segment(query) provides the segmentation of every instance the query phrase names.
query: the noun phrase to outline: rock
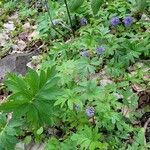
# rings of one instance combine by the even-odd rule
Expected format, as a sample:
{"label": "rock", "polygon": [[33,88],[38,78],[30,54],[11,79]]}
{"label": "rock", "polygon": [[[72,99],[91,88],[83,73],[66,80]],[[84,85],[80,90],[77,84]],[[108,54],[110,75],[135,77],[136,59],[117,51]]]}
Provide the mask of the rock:
{"label": "rock", "polygon": [[21,51],[23,51],[26,47],[27,46],[25,42],[23,40],[19,40],[17,43],[18,49]]}
{"label": "rock", "polygon": [[38,144],[34,144],[36,143],[32,144],[31,147],[29,144],[26,148],[26,150],[44,150],[45,146],[45,144],[44,143]]}
{"label": "rock", "polygon": [[17,142],[15,149],[24,150],[25,150],[25,144],[23,142],[19,142],[18,144]]}
{"label": "rock", "polygon": [[102,86],[106,86],[108,84],[112,84],[114,82],[112,80],[108,79],[104,79],[100,80],[100,85]]}
{"label": "rock", "polygon": [[31,26],[29,22],[27,22],[22,26],[24,30],[27,30],[31,28]]}
{"label": "rock", "polygon": [[26,65],[30,60],[30,58],[34,55],[31,53],[29,54],[15,54],[9,55],[4,58],[0,60],[0,82],[2,82],[4,78],[7,73],[12,72],[24,75],[27,71],[27,67]]}
{"label": "rock", "polygon": [[18,45],[13,44],[11,47],[13,51],[12,50],[11,55],[13,53],[17,53],[18,48],[19,49]]}
{"label": "rock", "polygon": [[28,144],[26,145],[23,141],[19,141],[21,142],[17,143],[15,148],[21,150],[44,150],[45,146],[45,143],[37,144],[36,143],[32,141]]}
{"label": "rock", "polygon": [[62,131],[55,128],[49,128],[48,131],[48,136],[51,137],[55,137],[60,138],[62,135]]}
{"label": "rock", "polygon": [[15,30],[14,23],[12,21],[8,21],[10,22],[4,24],[5,29],[8,31],[14,31]]}
{"label": "rock", "polygon": [[11,16],[8,17],[8,20],[13,21],[13,20],[17,20],[18,16],[18,12],[14,12]]}
{"label": "rock", "polygon": [[33,69],[36,70],[40,69],[43,57],[42,55],[37,55],[39,56],[34,56],[32,57],[32,61],[30,61],[27,65],[28,67]]}
{"label": "rock", "polygon": [[7,34],[4,30],[1,34],[0,32],[0,47],[3,47],[6,43],[9,38],[8,33]]}

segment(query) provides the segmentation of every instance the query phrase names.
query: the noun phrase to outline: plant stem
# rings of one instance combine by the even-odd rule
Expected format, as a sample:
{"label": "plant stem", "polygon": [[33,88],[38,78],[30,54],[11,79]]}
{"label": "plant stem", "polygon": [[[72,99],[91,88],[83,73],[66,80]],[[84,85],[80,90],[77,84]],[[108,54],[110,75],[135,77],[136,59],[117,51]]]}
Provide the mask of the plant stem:
{"label": "plant stem", "polygon": [[45,0],[45,4],[48,14],[50,21],[52,25],[52,27],[56,32],[62,36],[64,35],[60,32],[59,33],[59,29],[58,31],[54,26],[54,24],[52,20],[52,17],[51,17],[49,5],[47,0]]}
{"label": "plant stem", "polygon": [[92,118],[92,123],[95,127],[96,124],[94,116]]}
{"label": "plant stem", "polygon": [[69,19],[72,31],[74,38],[75,36],[75,35],[72,22],[69,10],[67,2],[67,0],[64,0],[64,1],[66,8]]}

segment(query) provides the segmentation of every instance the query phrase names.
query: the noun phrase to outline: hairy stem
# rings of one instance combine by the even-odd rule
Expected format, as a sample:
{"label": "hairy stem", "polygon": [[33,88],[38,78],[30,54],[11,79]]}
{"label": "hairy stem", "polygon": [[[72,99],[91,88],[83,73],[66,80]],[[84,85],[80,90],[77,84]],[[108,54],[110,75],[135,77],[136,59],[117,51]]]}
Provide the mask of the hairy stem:
{"label": "hairy stem", "polygon": [[64,0],[65,5],[67,10],[67,12],[69,19],[72,31],[74,38],[75,36],[75,35],[72,22],[69,9],[68,7],[67,0]]}

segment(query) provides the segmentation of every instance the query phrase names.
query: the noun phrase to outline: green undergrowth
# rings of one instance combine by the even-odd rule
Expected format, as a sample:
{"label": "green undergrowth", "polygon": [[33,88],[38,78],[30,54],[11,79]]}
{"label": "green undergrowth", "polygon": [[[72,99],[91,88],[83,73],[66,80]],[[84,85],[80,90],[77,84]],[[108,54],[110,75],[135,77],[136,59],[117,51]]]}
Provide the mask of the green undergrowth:
{"label": "green undergrowth", "polygon": [[[22,15],[18,17],[21,19],[25,14],[27,19],[35,20],[40,37],[46,43],[49,50],[48,55],[43,61],[39,70],[34,70],[30,69],[25,76],[9,74],[6,81],[4,83],[10,93],[5,102],[0,105],[1,114],[0,115],[0,149],[9,150],[15,149],[15,145],[20,139],[24,141],[29,144],[32,138],[37,143],[46,142],[45,150],[98,150],[141,150],[148,149],[149,143],[145,136],[146,129],[139,124],[137,126],[135,122],[140,121],[141,116],[146,112],[149,112],[149,107],[140,109],[138,90],[135,90],[135,85],[140,87],[140,91],[149,92],[150,84],[149,76],[150,36],[149,32],[150,30],[149,1],[131,0],[127,1],[121,0],[108,1],[104,0],[81,0],[80,2],[77,0],[65,1],[62,0],[58,1],[41,1],[37,4],[31,3],[28,4],[29,10],[22,9]],[[49,135],[48,130],[55,127],[61,134],[59,135]],[[29,16],[30,10],[34,12],[38,11],[38,15]],[[8,114],[11,114],[11,119],[8,121]],[[45,8],[43,4],[46,4]]]}

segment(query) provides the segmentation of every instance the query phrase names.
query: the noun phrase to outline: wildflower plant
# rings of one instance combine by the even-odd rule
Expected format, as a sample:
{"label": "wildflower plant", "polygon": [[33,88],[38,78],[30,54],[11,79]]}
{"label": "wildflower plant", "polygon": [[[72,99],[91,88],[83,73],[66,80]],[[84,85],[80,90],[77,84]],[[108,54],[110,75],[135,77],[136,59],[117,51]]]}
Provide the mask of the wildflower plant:
{"label": "wildflower plant", "polygon": [[[45,149],[48,150],[52,149],[71,150],[79,149],[84,150],[93,150],[102,149],[118,150],[145,149],[148,145],[145,141],[145,131],[138,126],[136,128],[134,123],[139,120],[140,115],[145,111],[141,110],[139,114],[138,104],[139,98],[134,87],[141,84],[146,90],[150,84],[147,77],[148,71],[147,66],[144,62],[148,60],[150,54],[149,35],[149,26],[147,21],[142,19],[139,22],[135,14],[131,11],[132,5],[131,1],[116,0],[112,1],[94,0],[68,0],[63,1],[49,1],[49,9],[51,20],[47,21],[48,15],[48,11],[43,11],[39,13],[38,28],[39,34],[42,40],[47,44],[42,47],[49,49],[46,60],[44,59],[40,69],[36,71],[30,68],[25,76],[9,74],[5,82],[5,85],[10,94],[5,101],[0,104],[0,149],[4,149],[13,150],[19,139],[23,140],[29,133],[35,141],[46,143]],[[49,128],[57,128],[61,133],[61,135],[53,135],[49,138],[47,134]],[[136,68],[135,64],[142,60],[143,68]],[[60,20],[60,24],[54,24],[54,20]],[[52,26],[62,34],[59,34],[52,29]],[[5,117],[11,113],[11,120]],[[70,33],[75,33],[74,38]],[[65,13],[69,12],[69,18]],[[127,31],[127,27],[132,27]],[[110,16],[114,16],[109,20]]]}

